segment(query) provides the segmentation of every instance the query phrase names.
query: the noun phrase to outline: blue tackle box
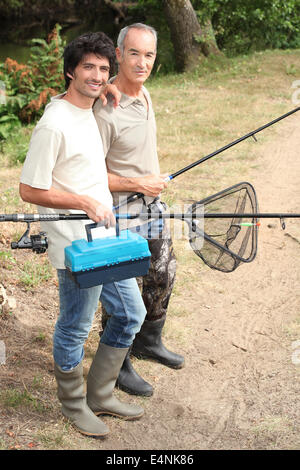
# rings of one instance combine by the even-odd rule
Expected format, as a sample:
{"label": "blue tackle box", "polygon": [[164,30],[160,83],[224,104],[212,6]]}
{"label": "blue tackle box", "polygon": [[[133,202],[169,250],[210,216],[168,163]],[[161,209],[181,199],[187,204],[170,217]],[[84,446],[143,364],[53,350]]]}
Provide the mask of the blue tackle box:
{"label": "blue tackle box", "polygon": [[121,230],[118,236],[113,236],[92,240],[87,229],[88,240],[84,239],[73,241],[71,245],[65,248],[65,266],[71,276],[79,286],[81,288],[87,288],[102,284],[145,275],[149,271],[151,253],[150,253],[147,240],[139,235],[128,230]]}

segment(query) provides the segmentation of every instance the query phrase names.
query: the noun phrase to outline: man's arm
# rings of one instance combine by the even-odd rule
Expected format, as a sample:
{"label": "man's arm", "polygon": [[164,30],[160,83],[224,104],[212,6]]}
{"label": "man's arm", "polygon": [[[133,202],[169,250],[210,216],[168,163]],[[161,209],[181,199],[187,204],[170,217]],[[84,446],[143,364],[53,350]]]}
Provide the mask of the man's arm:
{"label": "man's arm", "polygon": [[165,180],[167,174],[153,175],[154,174],[138,177],[131,177],[133,178],[119,176],[113,173],[108,170],[108,176],[109,188],[111,192],[117,191],[120,192],[138,192],[142,193],[146,196],[155,197],[159,195],[163,189],[167,187],[167,183]]}
{"label": "man's arm", "polygon": [[34,188],[26,184],[20,183],[19,190],[21,198],[26,202],[46,207],[58,209],[72,209],[81,210],[85,212],[92,221],[97,222],[105,221],[107,229],[110,225],[115,225],[115,219],[113,214],[110,209],[105,206],[98,201],[86,195],[79,195],[58,190],[52,187],[48,190],[38,189],[40,188]]}

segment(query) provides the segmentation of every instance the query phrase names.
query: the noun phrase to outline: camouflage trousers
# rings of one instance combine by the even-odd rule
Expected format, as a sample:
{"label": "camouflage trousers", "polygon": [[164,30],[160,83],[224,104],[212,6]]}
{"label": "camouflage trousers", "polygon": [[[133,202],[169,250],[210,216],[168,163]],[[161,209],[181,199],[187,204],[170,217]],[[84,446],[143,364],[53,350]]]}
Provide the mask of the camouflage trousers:
{"label": "camouflage trousers", "polygon": [[[165,222],[160,238],[148,240],[149,249],[151,253],[150,268],[148,274],[142,277],[137,278],[138,283],[145,306],[147,311],[146,320],[151,321],[159,319],[166,315],[169,302],[172,292],[175,280],[176,270],[176,261],[170,231],[168,226]],[[102,305],[102,326],[104,330],[108,315]]]}

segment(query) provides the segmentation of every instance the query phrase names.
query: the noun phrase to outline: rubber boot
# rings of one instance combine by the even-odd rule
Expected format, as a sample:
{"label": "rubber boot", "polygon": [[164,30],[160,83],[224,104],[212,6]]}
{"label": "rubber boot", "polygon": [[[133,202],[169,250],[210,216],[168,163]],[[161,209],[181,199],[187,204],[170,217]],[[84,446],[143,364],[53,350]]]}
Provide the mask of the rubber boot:
{"label": "rubber boot", "polygon": [[132,405],[121,402],[113,395],[115,384],[126,355],[129,348],[114,348],[100,342],[92,364],[87,377],[87,399],[88,405],[96,415],[103,414],[108,414],[129,420],[138,419],[144,414],[144,409],[136,405]]}
{"label": "rubber boot", "polygon": [[117,380],[116,386],[127,393],[134,395],[142,396],[146,396],[148,397],[153,395],[153,387],[140,376],[135,370],[130,360],[130,349],[126,355]]}
{"label": "rubber boot", "polygon": [[184,365],[184,357],[168,350],[162,343],[162,330],[166,320],[166,314],[162,318],[152,321],[145,320],[139,333],[137,333],[132,346],[132,355],[138,358],[151,358],[169,367],[176,369],[182,368]]}
{"label": "rubber boot", "polygon": [[95,415],[88,406],[86,401],[86,397],[84,390],[83,367],[81,362],[80,364],[70,371],[64,371],[56,364],[54,364],[54,372],[58,387],[58,397],[62,405],[62,412],[65,417],[69,419],[76,428],[84,435],[95,437],[105,437],[109,432],[109,430],[105,424],[98,418]]}

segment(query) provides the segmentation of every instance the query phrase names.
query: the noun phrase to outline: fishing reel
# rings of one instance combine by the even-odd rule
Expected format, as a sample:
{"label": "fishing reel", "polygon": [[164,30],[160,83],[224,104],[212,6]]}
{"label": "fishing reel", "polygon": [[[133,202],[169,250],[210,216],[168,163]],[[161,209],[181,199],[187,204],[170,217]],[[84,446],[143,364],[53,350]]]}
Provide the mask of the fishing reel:
{"label": "fishing reel", "polygon": [[19,240],[18,242],[11,242],[11,249],[32,249],[32,251],[38,254],[45,253],[48,247],[48,240],[45,232],[41,232],[36,235],[30,235],[30,223],[27,222],[27,228],[25,232]]}

